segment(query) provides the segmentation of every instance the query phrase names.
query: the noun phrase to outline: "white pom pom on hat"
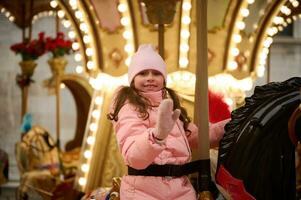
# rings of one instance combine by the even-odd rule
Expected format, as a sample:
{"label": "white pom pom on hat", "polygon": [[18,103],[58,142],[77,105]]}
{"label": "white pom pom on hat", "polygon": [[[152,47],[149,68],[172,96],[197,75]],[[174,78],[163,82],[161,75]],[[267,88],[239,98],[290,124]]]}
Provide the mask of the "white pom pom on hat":
{"label": "white pom pom on hat", "polygon": [[128,71],[128,80],[130,85],[134,78],[140,71],[151,69],[159,71],[164,77],[166,81],[166,64],[164,60],[162,58],[155,50],[151,44],[144,44],[140,45],[136,53],[132,56]]}

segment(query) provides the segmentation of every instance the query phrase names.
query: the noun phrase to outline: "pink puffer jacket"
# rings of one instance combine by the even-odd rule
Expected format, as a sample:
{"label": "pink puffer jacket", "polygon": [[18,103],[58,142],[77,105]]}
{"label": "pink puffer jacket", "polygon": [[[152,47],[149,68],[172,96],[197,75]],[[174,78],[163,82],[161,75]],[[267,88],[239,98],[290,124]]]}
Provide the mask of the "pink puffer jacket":
{"label": "pink puffer jacket", "polygon": [[[191,158],[191,152],[190,147],[197,147],[197,128],[194,124],[190,123],[188,128],[191,132],[187,138],[183,128],[183,124],[179,119],[165,141],[165,144],[161,145],[157,144],[152,136],[152,132],[156,124],[157,112],[158,107],[152,107],[149,111],[149,118],[146,120],[139,118],[138,113],[133,105],[129,104],[125,104],[121,109],[118,115],[118,121],[113,123],[115,130],[119,146],[126,165],[136,169],[143,169],[152,164],[164,165],[165,164],[183,164],[189,162]],[[122,179],[120,194],[121,194],[121,200],[164,200],[192,200],[196,199],[196,194],[188,178],[185,176],[178,178],[164,177],[124,176]],[[210,143],[216,145],[223,135],[223,124],[211,126],[210,131]],[[149,99],[153,105],[158,105],[162,100],[162,91],[157,92],[145,93],[142,94]]]}

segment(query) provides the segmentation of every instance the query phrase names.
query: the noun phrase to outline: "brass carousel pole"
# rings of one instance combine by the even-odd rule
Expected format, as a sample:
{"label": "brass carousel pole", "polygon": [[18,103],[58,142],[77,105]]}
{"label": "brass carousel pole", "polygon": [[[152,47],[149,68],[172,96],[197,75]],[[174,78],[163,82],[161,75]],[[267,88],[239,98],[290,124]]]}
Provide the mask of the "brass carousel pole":
{"label": "brass carousel pole", "polygon": [[266,74],[267,78],[267,83],[270,83],[271,79],[271,67],[270,63],[271,61],[270,57],[270,53],[268,53],[267,60],[267,76]]}
{"label": "brass carousel pole", "polygon": [[159,49],[159,53],[164,60],[164,24],[158,24],[158,39]]}
{"label": "brass carousel pole", "polygon": [[[62,74],[57,74],[55,86],[56,96],[56,128],[57,146],[60,153],[60,81],[60,75]],[[58,13],[56,10],[56,18],[55,23],[56,33],[60,32],[59,31],[59,20]]]}
{"label": "brass carousel pole", "polygon": [[[21,124],[23,120],[23,117],[25,114],[27,110],[27,101],[28,91],[28,87],[26,86],[22,86],[24,87],[20,87],[21,91],[21,95],[22,97],[21,102],[22,100],[21,105]],[[25,31],[25,12],[26,14],[25,9],[26,9],[25,5],[25,1],[23,0],[22,3],[22,20],[24,28],[23,26],[22,29],[22,41],[24,42],[26,38]]]}
{"label": "brass carousel pole", "polygon": [[208,102],[208,80],[207,49],[207,0],[196,0],[197,34],[197,63],[196,74],[195,97],[195,109],[194,113],[195,113],[194,119],[196,124],[199,128],[199,137],[198,141],[199,145],[197,156],[197,160],[201,160],[202,165],[198,175],[198,187],[200,195],[198,199],[204,199],[208,200],[213,198],[209,190],[209,188],[211,181],[210,169],[209,146],[209,135]]}
{"label": "brass carousel pole", "polygon": [[[58,152],[59,168],[60,169],[59,174],[60,175],[64,175],[65,173],[61,158],[61,153],[60,126],[60,103],[61,101],[60,92],[61,76],[63,75],[65,67],[67,63],[66,59],[61,60],[57,60],[53,59],[52,60],[48,60],[48,62],[51,67],[51,68],[55,82],[55,86],[56,106],[56,144]],[[55,26],[56,34],[60,31],[59,28],[59,19],[57,9],[56,11]],[[60,177],[63,178],[62,176]]]}
{"label": "brass carousel pole", "polygon": [[159,53],[164,60],[164,25],[172,23],[175,13],[175,9],[177,0],[161,1],[163,0],[142,0],[145,4],[147,9],[146,12],[148,19],[151,24],[158,25],[158,43]]}
{"label": "brass carousel pole", "polygon": [[67,65],[67,60],[65,59],[51,59],[49,60],[48,61],[49,66],[50,65],[53,75],[51,79],[54,81],[55,94],[56,102],[56,144],[58,151],[59,155],[60,169],[60,174],[65,174],[60,155],[61,151],[60,144],[60,101],[61,103],[60,91],[61,77],[64,73],[65,66]]}
{"label": "brass carousel pole", "polygon": [[59,151],[60,149],[60,78],[59,74],[56,78],[55,83],[56,81],[55,86],[56,103],[56,129],[57,145]]}
{"label": "brass carousel pole", "polygon": [[30,20],[29,24],[30,22],[29,27],[29,34],[28,36],[29,42],[32,38],[32,19],[31,21],[33,14],[33,7],[34,3],[33,0],[31,0],[30,3]]}
{"label": "brass carousel pole", "polygon": [[[27,85],[20,86],[21,90],[22,101],[21,106],[21,124],[23,119],[23,118],[27,111],[28,99],[29,84]],[[23,23],[22,32],[22,40],[24,43],[27,39],[29,41],[31,40],[32,30],[32,25],[30,22],[29,27],[28,37],[26,37],[26,27],[25,29],[26,23],[26,8],[25,1],[23,1],[22,4],[22,13],[23,17],[22,19]],[[36,64],[32,62],[32,63],[27,62],[23,62],[20,64],[22,71],[22,75],[20,75],[26,78],[26,79],[30,79],[33,73],[33,69],[35,68]],[[32,15],[33,5],[33,0],[31,0],[30,3],[30,19]],[[32,68],[32,73],[31,70],[29,72],[29,68]]]}
{"label": "brass carousel pole", "polygon": [[23,120],[23,118],[25,114],[27,111],[27,106],[28,102],[27,104],[28,92],[28,86],[23,86],[25,87],[21,88],[22,101],[21,106],[21,123]]}
{"label": "brass carousel pole", "polygon": [[22,7],[22,12],[21,10],[22,14],[22,25],[23,23],[22,32],[22,41],[24,42],[26,37],[25,32],[25,16],[26,12],[25,11],[26,7],[25,4],[25,0],[23,0],[21,5]]}
{"label": "brass carousel pole", "polygon": [[60,82],[61,82],[60,78],[60,74],[57,74],[56,78],[55,79],[55,86],[56,104],[56,135],[57,139],[56,144],[58,152],[59,168],[59,175],[63,174],[64,175],[65,173],[62,162],[60,154],[61,154],[60,141]]}

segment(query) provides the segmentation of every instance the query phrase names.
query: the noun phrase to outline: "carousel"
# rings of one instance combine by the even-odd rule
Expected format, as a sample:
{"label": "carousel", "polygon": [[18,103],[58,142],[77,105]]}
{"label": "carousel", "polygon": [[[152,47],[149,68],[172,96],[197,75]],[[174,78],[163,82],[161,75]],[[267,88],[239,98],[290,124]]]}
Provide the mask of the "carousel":
{"label": "carousel", "polygon": [[[106,117],[115,89],[122,85],[127,85],[127,71],[130,59],[140,44],[151,43],[167,63],[167,86],[177,91],[183,104],[200,129],[199,137],[200,149],[192,153],[195,160],[204,161],[199,174],[190,177],[196,184],[200,199],[213,199],[218,197],[226,199],[276,199],[274,191],[281,191],[282,199],[300,198],[301,190],[301,174],[299,156],[301,148],[299,144],[301,129],[301,78],[295,77],[280,83],[270,83],[270,73],[269,52],[275,37],[301,17],[301,2],[297,0],[242,0],[238,1],[220,0],[215,1],[169,0],[109,0],[0,0],[0,12],[20,30],[19,43],[11,44],[11,51],[16,54],[16,67],[20,72],[15,75],[21,97],[20,116],[21,136],[15,144],[15,156],[20,176],[20,184],[18,188],[18,199],[119,199],[120,180],[127,170],[118,148],[111,122]],[[50,54],[44,65],[51,67],[41,84],[53,102],[52,134],[43,123],[34,123],[30,98],[32,87],[38,83],[34,80],[42,61],[46,58],[44,54]],[[225,134],[218,149],[209,149],[208,134],[208,124],[220,121],[231,116],[232,120],[226,125]],[[64,109],[62,90],[69,90],[73,106],[74,125],[71,139],[63,144],[61,139],[66,135],[64,127],[68,126],[62,116],[70,111]],[[47,30],[40,30],[37,38],[33,31],[42,18],[51,18],[53,23],[44,26]],[[256,88],[252,96],[246,99],[246,93],[252,89],[258,78],[265,79],[265,85]],[[3,177],[4,183],[8,179]]]}

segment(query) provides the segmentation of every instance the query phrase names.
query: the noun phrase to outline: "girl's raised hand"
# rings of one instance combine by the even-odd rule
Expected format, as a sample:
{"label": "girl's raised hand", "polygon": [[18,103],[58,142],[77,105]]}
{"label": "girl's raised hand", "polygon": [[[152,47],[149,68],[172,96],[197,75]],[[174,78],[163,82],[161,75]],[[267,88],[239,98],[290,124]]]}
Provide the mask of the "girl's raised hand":
{"label": "girl's raised hand", "polygon": [[168,135],[172,129],[175,124],[176,120],[179,118],[181,111],[178,109],[173,110],[173,101],[170,99],[164,99],[160,104],[158,110],[158,115],[155,133],[154,134],[156,138],[160,140],[164,140]]}

